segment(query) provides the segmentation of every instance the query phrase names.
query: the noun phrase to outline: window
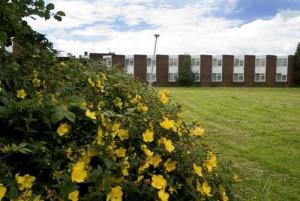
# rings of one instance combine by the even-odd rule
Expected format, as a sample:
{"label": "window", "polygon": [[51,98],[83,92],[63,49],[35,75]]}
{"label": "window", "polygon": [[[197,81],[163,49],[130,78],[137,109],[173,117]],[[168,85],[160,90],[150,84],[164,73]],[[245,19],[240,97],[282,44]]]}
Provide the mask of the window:
{"label": "window", "polygon": [[[156,60],[153,60],[153,56],[149,55],[147,57],[147,72],[146,79],[148,82],[153,81],[151,82],[156,82]],[[153,66],[153,73],[152,70],[152,64]],[[152,77],[151,75],[152,73]]]}
{"label": "window", "polygon": [[178,59],[176,58],[171,58],[173,57],[169,58],[169,66],[175,67],[178,66]]}
{"label": "window", "polygon": [[233,81],[236,82],[243,82],[244,80],[244,74],[234,73],[233,76]]}
{"label": "window", "polygon": [[255,66],[260,66],[258,67],[262,66],[262,67],[266,65],[266,59],[264,58],[256,58],[255,62]]}
{"label": "window", "polygon": [[[151,67],[152,65],[152,58],[149,58],[148,56],[147,61],[147,66]],[[156,63],[156,62],[155,59],[153,64],[155,67]]]}
{"label": "window", "polygon": [[265,82],[265,74],[257,73],[255,75],[255,82]]}
{"label": "window", "polygon": [[191,61],[191,66],[192,72],[194,76],[194,81],[196,82],[200,82],[200,57],[198,56],[192,56]]}
{"label": "window", "polygon": [[134,74],[134,57],[132,56],[125,56],[125,64],[126,72],[131,75],[133,76]]}
{"label": "window", "polygon": [[215,82],[221,82],[222,80],[222,74],[220,73],[212,73],[212,81]]}
{"label": "window", "polygon": [[171,82],[176,82],[178,77],[178,56],[176,55],[171,55],[173,56],[169,56],[169,60],[168,75],[168,81]]}
{"label": "window", "polygon": [[233,78],[233,82],[244,82],[244,56],[236,56],[234,57],[234,61]]}
{"label": "window", "polygon": [[125,63],[126,66],[133,66],[134,65],[134,61],[133,58],[126,58]]}
{"label": "window", "polygon": [[288,57],[280,56],[282,57],[277,57],[276,70],[276,82],[287,82],[288,66]]}
{"label": "window", "polygon": [[176,73],[169,73],[169,74],[168,78],[169,82],[176,82],[178,78],[178,74]]}
{"label": "window", "polygon": [[287,80],[287,75],[285,75],[281,73],[276,73],[276,82],[286,82]]}
{"label": "window", "polygon": [[151,73],[147,73],[146,78],[146,79],[149,83],[152,79],[152,82],[155,82],[156,80],[156,74],[152,74],[152,75],[151,77]]}
{"label": "window", "polygon": [[256,56],[255,63],[255,79],[254,77],[255,82],[265,82],[266,78],[266,57],[264,56]]}
{"label": "window", "polygon": [[194,81],[196,82],[200,82],[200,73],[193,73],[194,77]]}
{"label": "window", "polygon": [[112,59],[111,55],[105,55],[107,56],[103,56],[103,61],[104,65],[106,65],[108,70],[110,70],[112,66]]}
{"label": "window", "polygon": [[194,66],[200,66],[200,58],[191,58],[191,65]]}
{"label": "window", "polygon": [[212,61],[212,82],[222,82],[222,56],[213,56]]}

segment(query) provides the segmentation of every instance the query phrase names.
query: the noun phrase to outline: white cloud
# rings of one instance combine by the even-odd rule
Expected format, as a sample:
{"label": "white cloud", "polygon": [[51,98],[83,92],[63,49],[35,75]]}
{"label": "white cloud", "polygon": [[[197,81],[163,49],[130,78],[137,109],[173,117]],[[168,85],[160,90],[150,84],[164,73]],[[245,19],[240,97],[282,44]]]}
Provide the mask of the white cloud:
{"label": "white cloud", "polygon": [[[81,54],[85,51],[94,52],[107,52],[108,50],[122,54],[151,54],[153,50],[154,40],[153,33],[160,33],[157,51],[162,54],[181,54],[187,52],[193,54],[292,54],[296,45],[299,41],[300,25],[300,11],[281,11],[275,16],[265,19],[260,19],[245,23],[238,19],[229,19],[225,17],[216,17],[215,13],[222,10],[226,13],[233,12],[237,7],[238,0],[205,0],[194,3],[189,2],[185,6],[177,7],[168,6],[167,4],[161,5],[158,1],[134,0],[95,0],[91,2],[80,0],[55,0],[56,9],[65,11],[67,15],[60,24],[52,20],[46,23],[42,20],[33,21],[29,20],[34,29],[46,33],[50,40],[54,42],[55,48],[60,49],[77,54]],[[124,21],[128,29],[124,30],[115,28],[116,24],[112,25],[113,22],[121,19]],[[153,26],[146,27],[141,30],[130,29],[130,27],[138,25],[142,22],[148,23]],[[87,38],[92,37],[93,40],[80,40],[82,37]],[[156,4],[160,4],[157,6],[152,6]]]}

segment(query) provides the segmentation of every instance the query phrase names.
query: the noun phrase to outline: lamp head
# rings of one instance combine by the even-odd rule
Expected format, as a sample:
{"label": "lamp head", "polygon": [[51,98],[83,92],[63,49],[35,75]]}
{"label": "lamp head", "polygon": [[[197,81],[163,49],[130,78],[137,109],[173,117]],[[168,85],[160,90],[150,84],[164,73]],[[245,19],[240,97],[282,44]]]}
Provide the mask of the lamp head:
{"label": "lamp head", "polygon": [[154,35],[157,39],[160,35],[158,34],[154,34]]}

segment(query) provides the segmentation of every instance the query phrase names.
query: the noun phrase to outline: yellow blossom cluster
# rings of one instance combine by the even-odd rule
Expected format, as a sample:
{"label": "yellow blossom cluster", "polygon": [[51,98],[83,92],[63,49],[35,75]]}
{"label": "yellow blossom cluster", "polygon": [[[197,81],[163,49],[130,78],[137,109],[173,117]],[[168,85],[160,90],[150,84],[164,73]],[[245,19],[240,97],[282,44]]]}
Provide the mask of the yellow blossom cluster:
{"label": "yellow blossom cluster", "polygon": [[167,90],[163,90],[159,92],[160,98],[160,102],[164,104],[167,104],[169,101],[170,92]]}

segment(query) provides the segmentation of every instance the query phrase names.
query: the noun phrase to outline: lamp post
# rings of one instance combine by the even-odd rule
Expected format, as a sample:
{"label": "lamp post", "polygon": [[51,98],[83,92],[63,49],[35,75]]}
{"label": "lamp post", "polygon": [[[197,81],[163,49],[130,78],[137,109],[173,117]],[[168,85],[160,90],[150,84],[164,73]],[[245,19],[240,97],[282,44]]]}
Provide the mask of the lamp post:
{"label": "lamp post", "polygon": [[154,51],[152,60],[151,65],[151,72],[149,82],[149,87],[152,87],[153,79],[154,64],[156,62],[155,60],[156,54],[156,50],[157,38],[161,35],[157,34],[154,34],[155,38],[155,40]]}

